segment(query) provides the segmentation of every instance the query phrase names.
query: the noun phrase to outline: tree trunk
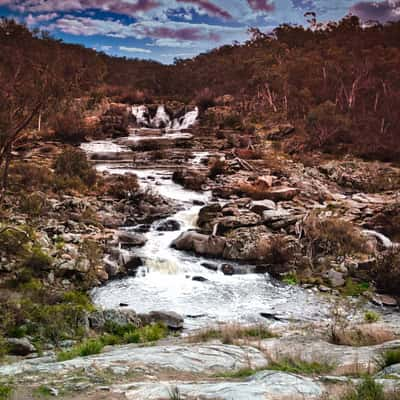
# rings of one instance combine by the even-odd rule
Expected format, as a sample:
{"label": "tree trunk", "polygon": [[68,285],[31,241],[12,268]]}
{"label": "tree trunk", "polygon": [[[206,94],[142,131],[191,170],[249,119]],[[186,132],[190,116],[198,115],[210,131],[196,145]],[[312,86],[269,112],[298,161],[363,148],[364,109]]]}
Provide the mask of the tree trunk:
{"label": "tree trunk", "polygon": [[6,190],[8,186],[8,182],[9,168],[11,161],[11,156],[12,148],[13,147],[9,146],[6,151],[5,159],[5,163],[4,168],[2,179],[2,187],[1,185],[2,191],[5,191]]}

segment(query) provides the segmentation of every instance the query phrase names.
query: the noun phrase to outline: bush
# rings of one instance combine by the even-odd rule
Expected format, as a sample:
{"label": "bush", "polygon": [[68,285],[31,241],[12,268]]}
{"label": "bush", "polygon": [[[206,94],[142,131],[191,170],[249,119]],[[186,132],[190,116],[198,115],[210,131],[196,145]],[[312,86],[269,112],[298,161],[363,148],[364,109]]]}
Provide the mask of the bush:
{"label": "bush", "polygon": [[206,110],[211,107],[214,107],[216,104],[214,97],[214,93],[208,88],[203,88],[197,95],[195,100],[197,105],[202,112]]}
{"label": "bush", "polygon": [[32,270],[33,274],[39,274],[50,269],[53,261],[52,258],[39,247],[33,247],[30,253],[23,262],[22,266],[31,270]]}
{"label": "bush", "polygon": [[32,190],[36,189],[43,190],[47,188],[51,187],[53,178],[53,172],[48,168],[44,166],[40,166],[32,163],[24,162],[17,162],[13,164],[10,172],[10,176],[12,176],[12,184],[23,190],[24,194],[28,190]]}
{"label": "bush", "polygon": [[83,357],[98,354],[102,351],[104,347],[104,343],[100,340],[95,339],[91,339],[86,341],[74,348],[70,350],[61,352],[57,355],[57,361],[66,361],[78,357]]}
{"label": "bush", "polygon": [[48,205],[45,196],[42,194],[36,192],[29,195],[23,196],[20,201],[20,208],[22,212],[32,217],[37,217],[41,216],[45,212]]}
{"label": "bush", "polygon": [[12,393],[12,389],[11,387],[6,385],[0,384],[0,400],[6,400],[10,399]]}
{"label": "bush", "polygon": [[237,130],[244,129],[244,128],[241,117],[237,114],[231,114],[225,116],[220,125],[221,128],[226,129],[233,129]]}
{"label": "bush", "polygon": [[61,113],[57,114],[53,123],[53,127],[55,131],[55,135],[57,139],[64,143],[68,143],[75,144],[80,143],[84,141],[87,134],[88,133],[84,123],[83,116],[81,112],[71,108]]}
{"label": "bush", "polygon": [[114,176],[110,179],[106,181],[107,194],[120,200],[125,199],[129,199],[132,195],[138,191],[140,187],[137,176],[133,174],[125,174],[127,175]]}
{"label": "bush", "polygon": [[356,227],[350,222],[333,217],[325,218],[320,217],[317,213],[311,213],[304,222],[303,227],[304,236],[309,248],[314,256],[317,254],[332,254],[342,256],[366,252],[367,247],[367,243],[366,239]]}
{"label": "bush", "polygon": [[93,168],[89,162],[84,152],[78,149],[68,148],[56,159],[54,167],[57,175],[61,177],[66,178],[74,179],[79,178],[83,183],[89,187],[93,186],[96,182],[96,172]]}
{"label": "bush", "polygon": [[379,314],[371,310],[367,310],[364,314],[364,320],[368,323],[372,323],[377,322],[380,318]]}
{"label": "bush", "polygon": [[373,378],[369,376],[365,376],[360,384],[356,388],[356,389],[351,391],[344,396],[341,400],[389,400],[391,397],[386,397],[383,391],[383,386],[375,382]]}
{"label": "bush", "polygon": [[377,289],[383,292],[394,295],[399,295],[400,291],[400,248],[394,248],[380,254],[377,260],[376,265],[373,271]]}
{"label": "bush", "polygon": [[398,349],[393,349],[385,351],[382,356],[382,360],[381,367],[383,368],[400,363],[400,348],[396,348]]}
{"label": "bush", "polygon": [[218,159],[214,159],[210,160],[209,166],[209,170],[208,174],[209,178],[214,179],[219,175],[224,175],[226,172],[227,167],[226,162],[226,161],[220,158]]}
{"label": "bush", "polygon": [[18,226],[0,226],[0,249],[7,254],[12,255],[24,254],[26,250],[26,245],[30,242],[32,233],[29,228]]}

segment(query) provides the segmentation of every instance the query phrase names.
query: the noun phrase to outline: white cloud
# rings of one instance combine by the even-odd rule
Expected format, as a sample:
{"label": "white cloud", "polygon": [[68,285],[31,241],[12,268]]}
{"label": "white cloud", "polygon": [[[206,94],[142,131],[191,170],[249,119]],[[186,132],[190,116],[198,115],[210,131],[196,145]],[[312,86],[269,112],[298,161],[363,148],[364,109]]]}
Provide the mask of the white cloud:
{"label": "white cloud", "polygon": [[120,46],[119,49],[124,52],[135,53],[152,53],[152,51],[148,49],[133,47]]}

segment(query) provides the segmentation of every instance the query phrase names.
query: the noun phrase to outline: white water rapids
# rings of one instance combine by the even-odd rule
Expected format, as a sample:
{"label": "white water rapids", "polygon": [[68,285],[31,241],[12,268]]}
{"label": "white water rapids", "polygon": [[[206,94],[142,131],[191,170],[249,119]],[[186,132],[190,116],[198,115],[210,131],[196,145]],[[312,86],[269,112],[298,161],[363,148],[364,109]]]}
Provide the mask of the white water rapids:
{"label": "white water rapids", "polygon": [[[329,308],[327,301],[320,294],[297,287],[281,284],[271,279],[268,274],[252,274],[228,276],[219,271],[210,270],[201,265],[206,262],[219,265],[224,262],[220,260],[210,260],[170,248],[171,242],[186,230],[195,228],[198,213],[201,207],[192,203],[206,203],[210,201],[210,194],[187,190],[172,182],[172,172],[164,170],[135,169],[132,165],[101,164],[97,165],[98,171],[106,171],[112,174],[136,173],[142,186],[148,186],[157,191],[163,196],[179,202],[183,209],[169,218],[178,221],[181,226],[180,231],[160,232],[156,228],[161,221],[156,221],[146,235],[148,240],[145,246],[136,250],[137,255],[144,259],[145,266],[140,269],[137,276],[110,282],[104,286],[93,290],[93,299],[96,304],[105,308],[118,308],[120,303],[125,303],[140,314],[156,310],[174,311],[184,316],[186,328],[198,328],[218,322],[234,322],[249,323],[266,322],[261,313],[273,314],[285,320],[321,320],[326,318]],[[82,146],[87,152],[106,151],[107,145],[103,142],[93,142]],[[110,141],[108,151],[115,152],[124,150]],[[192,163],[198,163],[207,153],[197,153]],[[207,279],[203,281],[192,280],[193,276]],[[129,230],[136,227],[124,227]]]}

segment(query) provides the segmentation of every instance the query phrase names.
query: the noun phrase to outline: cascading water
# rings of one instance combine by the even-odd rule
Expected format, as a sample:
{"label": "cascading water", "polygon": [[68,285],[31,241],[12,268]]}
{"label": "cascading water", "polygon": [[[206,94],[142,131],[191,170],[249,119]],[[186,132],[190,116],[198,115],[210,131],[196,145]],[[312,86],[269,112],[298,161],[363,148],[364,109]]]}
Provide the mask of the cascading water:
{"label": "cascading water", "polygon": [[[179,223],[180,228],[176,231],[160,232],[157,228],[162,221],[155,222],[147,234],[147,242],[145,246],[136,250],[137,255],[143,259],[144,265],[138,272],[137,276],[111,282],[93,291],[93,299],[97,305],[107,308],[117,308],[121,302],[126,303],[131,308],[140,313],[158,310],[175,311],[185,316],[185,327],[190,328],[204,327],[213,323],[233,321],[245,323],[256,323],[264,321],[262,313],[278,315],[285,319],[305,320],[309,321],[325,319],[328,313],[329,305],[313,292],[274,282],[268,275],[254,274],[227,276],[221,272],[205,268],[204,263],[211,263],[217,266],[222,264],[223,260],[210,260],[188,253],[172,249],[170,245],[182,232],[195,228],[198,213],[201,207],[193,204],[205,204],[210,201],[210,193],[204,193],[187,190],[172,181],[172,171],[163,170],[135,169],[128,165],[106,164],[97,165],[98,170],[114,174],[133,173],[137,175],[142,186],[147,186],[158,192],[163,196],[172,199],[181,205],[181,210],[169,218]],[[104,150],[104,141],[99,145],[94,142],[84,146],[85,151],[92,152],[97,148]],[[198,166],[207,154],[200,152],[195,154],[192,164]],[[111,151],[119,151],[118,147],[110,145]]]}
{"label": "cascading water", "polygon": [[138,106],[132,106],[132,114],[135,116],[137,124],[142,127],[152,128],[156,129],[165,128],[166,130],[179,131],[188,129],[195,124],[197,120],[199,115],[199,111],[198,107],[195,107],[194,110],[188,112],[182,116],[175,118],[171,118],[167,112],[164,105],[159,105],[156,112],[155,116],[151,118],[149,110],[145,105]]}

